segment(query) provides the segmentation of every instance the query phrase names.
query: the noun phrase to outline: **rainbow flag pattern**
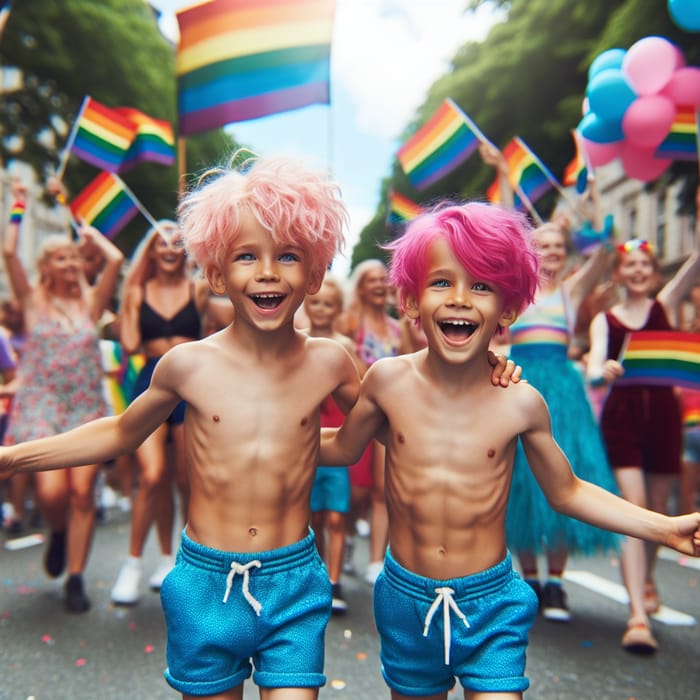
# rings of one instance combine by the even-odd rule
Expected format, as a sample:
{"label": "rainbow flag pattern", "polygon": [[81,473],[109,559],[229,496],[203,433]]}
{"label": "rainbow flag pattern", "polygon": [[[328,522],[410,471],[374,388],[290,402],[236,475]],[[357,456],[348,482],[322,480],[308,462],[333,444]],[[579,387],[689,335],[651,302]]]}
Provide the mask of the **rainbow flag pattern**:
{"label": "rainbow flag pattern", "polygon": [[170,122],[153,118],[138,110],[130,107],[118,107],[113,110],[136,125],[136,135],[129,148],[119,169],[120,174],[129,170],[143,162],[156,162],[167,166],[175,164],[175,140],[172,126]]}
{"label": "rainbow flag pattern", "polygon": [[571,133],[575,144],[576,152],[574,157],[570,163],[566,166],[563,176],[563,184],[566,186],[575,186],[578,193],[581,194],[586,190],[587,184],[588,171],[587,164],[582,145],[575,130]]}
{"label": "rainbow flag pattern", "polygon": [[120,168],[137,132],[137,126],[114,110],[103,105],[90,97],[86,97],[81,108],[73,141],[70,146],[70,151],[81,159],[103,170],[115,172]]}
{"label": "rainbow flag pattern", "polygon": [[397,157],[408,179],[417,190],[424,190],[447,174],[464,161],[477,149],[481,133],[473,122],[451,99],[447,98],[433,115],[398,151]]}
{"label": "rainbow flag pattern", "polygon": [[621,360],[625,373],[615,381],[617,386],[638,385],[676,386],[688,389],[700,389],[700,334],[678,331],[638,331],[630,333]]}
{"label": "rainbow flag pattern", "polygon": [[179,133],[189,135],[221,127],[229,123],[249,120],[314,104],[330,104],[330,56],[335,8],[335,0],[214,0],[177,12],[180,35],[176,59],[178,91]]}
{"label": "rainbow flag pattern", "polygon": [[140,210],[124,186],[120,178],[112,173],[102,172],[70,202],[70,210],[76,219],[82,218],[87,223],[93,226],[110,239],[114,237]]}
{"label": "rainbow flag pattern", "polygon": [[389,196],[389,214],[388,219],[390,224],[395,225],[399,225],[407,222],[419,216],[424,210],[424,208],[405,196],[397,192],[392,191]]}
{"label": "rainbow flag pattern", "polygon": [[692,106],[678,106],[675,119],[668,134],[655,153],[655,157],[676,160],[697,161],[699,157],[699,128],[700,116]]}
{"label": "rainbow flag pattern", "polygon": [[[535,202],[553,187],[554,178],[545,166],[522,140],[516,136],[503,148],[503,154],[508,166],[509,180],[515,194],[515,206],[519,209],[527,209],[527,204],[522,199],[519,192],[523,193],[531,203]],[[487,199],[493,203],[500,203],[501,199],[498,177],[497,176],[487,190]]]}
{"label": "rainbow flag pattern", "polygon": [[137,377],[145,364],[145,356],[141,354],[127,355],[118,342],[102,338],[99,343],[101,355],[103,373],[103,387],[106,398],[115,415],[123,413],[130,402]]}

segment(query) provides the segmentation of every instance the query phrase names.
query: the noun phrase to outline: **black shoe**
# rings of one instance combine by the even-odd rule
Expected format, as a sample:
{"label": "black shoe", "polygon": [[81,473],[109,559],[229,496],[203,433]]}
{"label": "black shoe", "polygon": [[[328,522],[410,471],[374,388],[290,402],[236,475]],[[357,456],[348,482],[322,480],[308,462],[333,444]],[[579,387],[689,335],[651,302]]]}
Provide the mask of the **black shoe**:
{"label": "black shoe", "polygon": [[332,584],[332,614],[341,614],[347,612],[347,604],[342,594],[341,588],[339,583],[334,583],[336,584]]}
{"label": "black shoe", "polygon": [[69,575],[65,585],[65,602],[66,610],[71,613],[86,613],[90,608],[90,602],[85,593],[84,590],[82,577],[79,574]]}
{"label": "black shoe", "polygon": [[44,559],[44,566],[47,573],[50,577],[55,578],[61,575],[64,570],[66,561],[66,532],[51,531],[49,545],[46,551]]}
{"label": "black shoe", "polygon": [[547,583],[543,590],[541,600],[541,608],[544,618],[551,621],[562,622],[567,622],[571,620],[571,614],[567,604],[567,597],[561,585],[551,583]]}
{"label": "black shoe", "polygon": [[22,535],[24,531],[24,528],[21,520],[14,520],[13,518],[7,526],[6,529],[7,534],[11,537],[16,537]]}
{"label": "black shoe", "polygon": [[526,583],[530,586],[537,597],[538,601],[538,606],[541,611],[542,605],[542,588],[540,582],[536,580],[524,579],[525,583]]}

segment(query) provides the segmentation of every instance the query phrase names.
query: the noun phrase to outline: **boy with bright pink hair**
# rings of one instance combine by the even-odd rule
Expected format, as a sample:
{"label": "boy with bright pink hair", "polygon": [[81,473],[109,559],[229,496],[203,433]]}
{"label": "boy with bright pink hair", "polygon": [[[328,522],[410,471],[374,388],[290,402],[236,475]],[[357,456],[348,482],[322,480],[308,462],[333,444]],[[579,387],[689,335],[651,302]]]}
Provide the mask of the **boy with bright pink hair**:
{"label": "boy with bright pink hair", "polygon": [[446,698],[457,676],[468,695],[520,698],[529,684],[524,672],[528,633],[539,607],[536,595],[513,569],[505,538],[505,517],[517,440],[521,439],[535,476],[554,509],[599,527],[665,544],[689,555],[700,555],[700,513],[672,518],[636,506],[574,475],[566,458],[552,438],[548,408],[538,391],[525,382],[511,384],[503,391],[495,389],[487,359],[490,341],[500,328],[508,326],[533,299],[538,279],[538,263],[526,224],[520,214],[480,203],[456,204],[445,203],[411,221],[404,235],[388,246],[394,253],[389,275],[397,288],[402,310],[422,328],[429,346],[413,354],[379,360],[365,373],[358,400],[339,429],[322,429],[320,461],[327,465],[353,463],[370,440],[379,435],[386,443],[386,498],[389,520],[389,550],[374,589],[375,618],[381,642],[382,671],[393,698]]}

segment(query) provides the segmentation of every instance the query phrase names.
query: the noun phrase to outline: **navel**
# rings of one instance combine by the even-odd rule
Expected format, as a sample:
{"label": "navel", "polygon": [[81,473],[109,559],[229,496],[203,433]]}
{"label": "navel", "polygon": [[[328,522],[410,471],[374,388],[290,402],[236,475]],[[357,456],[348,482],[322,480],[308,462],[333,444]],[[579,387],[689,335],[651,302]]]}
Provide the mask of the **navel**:
{"label": "navel", "polygon": [[257,528],[253,527],[249,528],[249,534],[253,537],[255,537],[258,533]]}

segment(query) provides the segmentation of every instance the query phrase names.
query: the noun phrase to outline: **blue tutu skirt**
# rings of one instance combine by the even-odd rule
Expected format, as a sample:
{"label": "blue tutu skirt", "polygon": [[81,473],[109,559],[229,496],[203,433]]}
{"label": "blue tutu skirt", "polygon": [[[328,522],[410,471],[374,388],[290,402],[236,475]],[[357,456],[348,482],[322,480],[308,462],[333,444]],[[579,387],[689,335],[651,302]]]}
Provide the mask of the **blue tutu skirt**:
{"label": "blue tutu skirt", "polygon": [[[523,368],[523,377],[542,394],[549,407],[554,438],[567,457],[576,475],[614,493],[618,490],[608,461],[604,445],[586,393],[582,374],[575,364],[566,358],[566,349],[555,346],[512,346],[510,358]],[[528,465],[520,440],[517,447],[506,521],[506,534],[509,548],[514,551],[541,553],[548,550],[567,549],[570,554],[591,554],[618,550],[620,536],[558,513],[551,508]]]}

